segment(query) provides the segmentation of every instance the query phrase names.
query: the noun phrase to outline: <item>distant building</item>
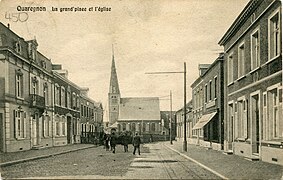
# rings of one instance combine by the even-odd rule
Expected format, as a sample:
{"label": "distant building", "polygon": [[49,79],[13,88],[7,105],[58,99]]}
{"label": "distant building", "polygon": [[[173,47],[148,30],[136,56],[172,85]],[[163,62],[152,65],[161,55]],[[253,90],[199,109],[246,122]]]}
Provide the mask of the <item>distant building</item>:
{"label": "distant building", "polygon": [[103,130],[103,123],[102,125],[103,119],[103,111],[102,104],[95,101],[88,97],[88,93],[89,89],[87,88],[82,88],[81,93],[81,120],[81,137],[83,142],[90,142],[92,137],[99,137],[99,134],[104,131]]}
{"label": "distant building", "polygon": [[[161,122],[161,126],[162,124],[164,128],[164,130],[168,131],[168,135],[172,132],[172,139],[175,139],[176,135],[176,111],[160,111]],[[172,112],[172,120],[170,120],[170,116]],[[162,123],[163,120],[163,124]]]}
{"label": "distant building", "polygon": [[[184,137],[184,107],[175,112],[176,124],[176,136],[177,140],[178,140],[182,141]],[[193,116],[192,109],[192,101],[189,101],[186,105],[186,134],[187,140],[192,137],[192,132],[191,134]]]}
{"label": "distant building", "polygon": [[54,131],[54,146],[58,146],[68,144],[80,143],[80,133],[79,129],[80,125],[80,105],[79,107],[80,101],[80,87],[73,83],[67,79],[67,71],[61,69],[61,65],[54,65],[53,68],[54,98],[54,123],[53,127]]}
{"label": "distant building", "polygon": [[214,149],[219,150],[223,149],[224,135],[224,86],[223,82],[224,76],[223,70],[224,72],[223,61],[224,56],[222,52],[219,56],[212,64],[203,66],[202,64],[199,65],[200,77],[191,85],[192,89],[192,102],[193,108],[192,110],[193,114],[192,129],[189,130],[192,131],[192,135],[190,139],[192,143]]}
{"label": "distant building", "polygon": [[109,105],[109,127],[117,128],[118,132],[127,131],[131,132],[133,134],[136,132],[140,133],[143,137],[147,137],[159,134],[161,133],[161,121],[160,116],[159,97],[135,97],[121,98],[116,70],[115,65],[114,57],[113,55],[111,71],[110,86],[108,95]]}
{"label": "distant building", "polygon": [[219,44],[224,46],[225,54],[224,72],[225,78],[225,132],[224,146],[225,151],[234,153],[252,159],[260,159],[272,163],[283,165],[283,127],[282,104],[282,8],[281,1],[277,1],[251,0],[236,19],[220,41]]}

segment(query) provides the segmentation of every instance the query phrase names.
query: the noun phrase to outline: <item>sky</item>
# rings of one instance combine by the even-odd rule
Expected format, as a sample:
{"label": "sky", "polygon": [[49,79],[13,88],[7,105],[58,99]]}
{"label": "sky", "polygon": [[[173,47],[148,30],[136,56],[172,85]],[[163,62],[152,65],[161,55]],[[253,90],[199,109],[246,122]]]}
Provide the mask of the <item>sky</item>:
{"label": "sky", "polygon": [[[114,0],[83,0],[79,1],[71,0],[39,0],[35,1],[27,0],[18,1],[12,0],[0,0],[0,22],[7,25],[9,22],[11,30],[26,40],[36,38],[39,45],[37,49],[55,64],[62,64],[64,69],[68,69],[70,80],[80,86],[89,88],[89,96],[96,101],[102,102],[105,109],[107,108],[107,103],[110,79],[112,55],[112,44],[113,47],[117,73],[122,97],[161,97],[160,104],[161,110],[169,110],[170,106],[169,95],[172,90],[172,104],[173,110],[179,110],[183,105],[183,74],[150,75],[145,73],[152,72],[183,71],[185,61],[187,65],[187,101],[192,98],[191,84],[199,77],[198,64],[211,64],[224,49],[218,45],[219,41],[246,5],[249,0]],[[17,6],[26,7],[46,7],[45,12],[18,11]],[[76,12],[72,11],[60,12],[60,8],[87,8],[87,11]],[[92,7],[104,7],[111,8],[111,11],[88,11]],[[14,13],[20,13],[22,22],[7,18]],[[52,7],[57,7],[58,11],[52,11]]]}

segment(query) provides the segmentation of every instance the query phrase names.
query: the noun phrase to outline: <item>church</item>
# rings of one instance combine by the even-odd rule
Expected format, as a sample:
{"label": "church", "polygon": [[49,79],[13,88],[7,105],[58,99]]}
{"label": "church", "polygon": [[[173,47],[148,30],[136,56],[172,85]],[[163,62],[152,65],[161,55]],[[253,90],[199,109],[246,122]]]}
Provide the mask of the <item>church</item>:
{"label": "church", "polygon": [[116,69],[115,65],[114,54],[112,57],[110,84],[108,96],[109,116],[109,126],[117,129],[118,133],[125,131],[131,132],[133,134],[138,133],[145,139],[156,137],[161,134],[165,131],[163,130],[160,117],[160,112],[159,97],[121,97]]}

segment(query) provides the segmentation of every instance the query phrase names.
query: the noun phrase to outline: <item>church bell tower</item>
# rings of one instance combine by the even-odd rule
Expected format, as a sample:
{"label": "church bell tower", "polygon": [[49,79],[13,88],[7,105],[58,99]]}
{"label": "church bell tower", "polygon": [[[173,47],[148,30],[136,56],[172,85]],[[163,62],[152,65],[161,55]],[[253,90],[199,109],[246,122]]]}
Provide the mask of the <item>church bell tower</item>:
{"label": "church bell tower", "polygon": [[119,113],[120,95],[120,93],[118,81],[116,70],[114,57],[114,53],[113,52],[112,58],[111,75],[110,80],[110,84],[108,96],[109,114],[109,125],[111,125],[115,123],[118,119]]}

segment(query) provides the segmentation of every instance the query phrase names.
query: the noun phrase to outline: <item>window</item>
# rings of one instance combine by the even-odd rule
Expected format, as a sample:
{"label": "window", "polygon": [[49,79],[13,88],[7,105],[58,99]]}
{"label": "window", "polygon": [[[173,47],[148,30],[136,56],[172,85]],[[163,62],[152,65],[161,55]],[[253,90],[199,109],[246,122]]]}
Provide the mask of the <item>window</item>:
{"label": "window", "polygon": [[193,99],[193,105],[196,109],[197,107],[196,94],[195,90],[194,92]]}
{"label": "window", "polygon": [[255,68],[259,67],[260,63],[260,47],[259,34],[259,30],[257,29],[251,36],[251,70],[255,69]]}
{"label": "window", "polygon": [[18,70],[16,73],[16,97],[22,98],[23,96],[23,72],[22,74],[21,70]]}
{"label": "window", "polygon": [[62,136],[65,136],[66,135],[65,130],[66,126],[65,128],[66,124],[65,126],[66,123],[64,122],[66,121],[62,122]]}
{"label": "window", "polygon": [[67,94],[67,108],[71,108],[71,93],[68,89]]}
{"label": "window", "polygon": [[17,53],[21,54],[22,53],[22,49],[20,41],[18,40],[16,43],[16,49],[15,49]]}
{"label": "window", "polygon": [[263,100],[263,118],[264,128],[265,128],[263,132],[264,133],[263,138],[266,140],[271,140],[278,139],[283,137],[283,130],[282,109],[282,97],[279,97],[280,95],[282,96],[282,86],[279,87],[279,85],[275,85],[271,87],[269,87],[267,92],[264,93]]}
{"label": "window", "polygon": [[151,131],[154,132],[155,130],[155,123],[151,123]]}
{"label": "window", "polygon": [[56,105],[60,105],[60,88],[58,84],[56,84],[55,87],[55,103]]}
{"label": "window", "polygon": [[56,116],[55,129],[56,136],[60,136],[60,123],[59,120],[60,122],[60,117],[58,116]]}
{"label": "window", "polygon": [[210,81],[209,84],[209,99],[211,102],[212,98],[212,81]]}
{"label": "window", "polygon": [[86,107],[86,117],[89,117],[89,109],[90,108]]}
{"label": "window", "polygon": [[42,131],[42,136],[45,137],[50,136],[49,132],[50,133],[49,127],[50,129],[50,124],[49,126],[50,121],[50,117],[47,115],[48,116],[43,116]]}
{"label": "window", "polygon": [[61,106],[66,107],[66,104],[65,99],[66,101],[65,93],[65,89],[63,86],[61,89]]}
{"label": "window", "polygon": [[15,128],[14,133],[16,134],[14,134],[16,139],[25,138],[26,136],[26,112],[24,112],[20,110],[14,110],[14,130]]}
{"label": "window", "polygon": [[30,42],[28,46],[29,52],[29,56],[32,60],[36,60],[36,49],[32,43]]}
{"label": "window", "polygon": [[124,122],[122,125],[122,130],[125,131],[126,129],[126,124]]}
{"label": "window", "polygon": [[83,105],[81,105],[81,116],[84,116],[83,112],[85,112],[83,110],[83,108],[84,110]]}
{"label": "window", "polygon": [[38,94],[38,81],[36,77],[33,77],[31,81],[32,81],[32,94]]}
{"label": "window", "polygon": [[228,75],[227,73],[228,79],[228,84],[233,82],[233,56],[231,53],[228,57]]}
{"label": "window", "polygon": [[271,59],[279,55],[280,53],[280,43],[281,45],[280,38],[280,22],[279,8],[271,18],[269,18],[269,59]]}
{"label": "window", "polygon": [[117,103],[117,99],[116,96],[112,96],[112,103]]}
{"label": "window", "polygon": [[72,104],[72,108],[75,109],[76,109],[77,104],[76,103],[76,95],[77,94],[73,93]]}
{"label": "window", "polygon": [[80,101],[79,96],[77,93],[77,100],[76,98],[77,108],[79,108]]}
{"label": "window", "polygon": [[217,98],[217,75],[214,79],[214,98]]}
{"label": "window", "polygon": [[244,43],[241,43],[238,48],[238,77],[242,77],[245,73],[245,47]]}
{"label": "window", "polygon": [[205,86],[205,101],[207,104],[208,99],[208,97],[207,94],[208,96],[207,84]]}
{"label": "window", "polygon": [[279,117],[278,110],[279,110],[278,103],[278,98],[277,89],[272,89],[274,90],[269,91],[269,102],[270,107],[269,109],[271,113],[270,112],[270,116],[272,123],[271,121],[272,125],[272,137],[274,138],[278,138],[279,136],[279,119],[278,115]]}
{"label": "window", "polygon": [[44,83],[43,91],[43,95],[45,100],[45,104],[48,105],[49,105],[49,102],[48,97],[49,99],[48,94],[48,87],[47,83]]}
{"label": "window", "polygon": [[203,94],[202,87],[200,87],[200,106],[203,106]]}
{"label": "window", "polygon": [[238,107],[235,111],[235,113],[237,109],[238,110],[237,114],[238,119],[237,119],[238,121],[238,125],[237,123],[238,129],[238,137],[242,138],[246,138],[247,136],[247,114],[246,103],[245,99],[239,99],[237,103]]}

